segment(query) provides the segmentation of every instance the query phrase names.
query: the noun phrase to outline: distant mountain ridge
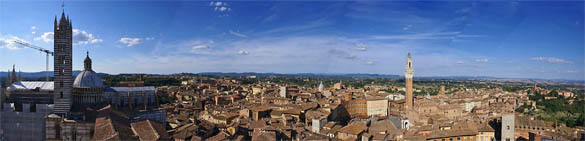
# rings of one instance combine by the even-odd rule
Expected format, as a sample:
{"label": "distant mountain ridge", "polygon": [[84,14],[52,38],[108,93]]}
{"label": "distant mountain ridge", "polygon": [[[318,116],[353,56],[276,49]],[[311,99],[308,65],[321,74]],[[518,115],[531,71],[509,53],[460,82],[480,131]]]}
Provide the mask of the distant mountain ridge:
{"label": "distant mountain ridge", "polygon": [[221,72],[201,72],[203,73],[198,73],[196,74],[205,75],[226,76],[234,77],[245,76],[256,76],[260,77],[273,76],[293,76],[308,77],[329,76],[353,77],[364,78],[399,78],[402,76],[396,75],[376,74],[357,73],[339,74],[316,73],[293,73],[289,74],[275,73],[265,73],[245,72],[241,73],[233,72],[229,72],[225,73]]}
{"label": "distant mountain ridge", "polygon": [[[236,77],[249,76],[266,77],[270,76],[291,77],[341,77],[364,78],[376,78],[399,79],[404,77],[402,75],[382,74],[356,73],[349,73],[345,74],[341,73],[281,73],[268,73],[246,72],[203,72],[199,73],[184,73],[168,74],[166,75],[189,74],[207,75],[214,76]],[[581,83],[585,83],[585,80],[577,80],[555,79],[546,79],[524,78],[509,78],[486,76],[419,76],[415,76],[416,79],[421,80],[438,80],[442,79],[449,80],[502,80],[509,81],[513,80],[524,81],[549,81],[562,82]],[[23,72],[22,78],[44,78],[46,75],[46,71],[39,72]],[[0,78],[4,78],[11,72],[0,72]],[[82,70],[76,70],[72,72],[74,77],[78,75]],[[100,76],[108,76],[113,74],[101,73],[96,73]],[[117,74],[120,75],[132,75],[133,73],[124,73],[126,74]],[[50,71],[50,77],[53,77],[53,73],[54,72]],[[143,73],[135,73],[133,74],[145,74]],[[150,75],[158,75],[156,74],[147,74]]]}
{"label": "distant mountain ridge", "polygon": [[[42,71],[40,72],[22,72],[22,77],[25,78],[42,78],[46,77],[46,71]],[[12,72],[0,72],[0,77],[3,78],[7,76],[7,75]],[[74,77],[78,75],[78,74],[83,71],[77,70],[73,71],[73,73]],[[110,74],[104,73],[96,73],[100,76],[107,76]],[[54,73],[53,71],[49,71],[50,78],[51,76],[52,78]],[[17,74],[18,76],[18,71]]]}

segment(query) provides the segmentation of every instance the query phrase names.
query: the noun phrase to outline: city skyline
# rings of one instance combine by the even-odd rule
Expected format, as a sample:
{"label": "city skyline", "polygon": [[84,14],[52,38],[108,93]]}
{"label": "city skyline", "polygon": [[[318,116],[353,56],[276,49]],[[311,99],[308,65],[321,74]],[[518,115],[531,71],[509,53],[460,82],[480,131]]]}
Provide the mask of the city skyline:
{"label": "city skyline", "polygon": [[[394,2],[252,2],[222,1],[173,1],[169,2],[65,2],[64,11],[71,16],[74,30],[73,70],[82,70],[84,54],[88,50],[94,61],[95,71],[109,73],[155,73],[164,74],[185,72],[255,72],[296,73],[349,73],[402,74],[407,52],[411,52],[417,76],[488,76],[508,78],[531,78],[584,80],[583,2],[555,2],[553,6],[544,2],[442,2],[420,3]],[[24,72],[45,71],[45,55],[10,42],[19,39],[52,50],[52,19],[62,12],[60,1],[39,2],[34,4],[8,1],[1,4],[0,17],[4,19],[0,27],[0,71],[11,69],[13,63]]]}

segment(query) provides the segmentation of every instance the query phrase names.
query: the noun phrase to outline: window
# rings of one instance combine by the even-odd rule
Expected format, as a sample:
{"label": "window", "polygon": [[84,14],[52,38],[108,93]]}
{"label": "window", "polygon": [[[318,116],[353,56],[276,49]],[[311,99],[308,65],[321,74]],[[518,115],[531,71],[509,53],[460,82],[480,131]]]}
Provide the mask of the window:
{"label": "window", "polygon": [[63,83],[65,82],[61,81],[60,82],[60,87],[63,87],[64,84]]}
{"label": "window", "polygon": [[59,44],[58,46],[57,44],[57,49],[55,50],[64,51],[64,45],[63,44]]}
{"label": "window", "polygon": [[66,59],[64,58],[67,58],[63,55],[64,56],[60,56],[59,59],[61,62],[61,64],[66,64]]}
{"label": "window", "polygon": [[32,112],[36,112],[36,104],[31,104],[29,108],[29,111]]}
{"label": "window", "polygon": [[509,125],[505,127],[507,127],[507,130],[510,130],[510,126]]}
{"label": "window", "polygon": [[60,98],[63,98],[63,92],[60,92]]}

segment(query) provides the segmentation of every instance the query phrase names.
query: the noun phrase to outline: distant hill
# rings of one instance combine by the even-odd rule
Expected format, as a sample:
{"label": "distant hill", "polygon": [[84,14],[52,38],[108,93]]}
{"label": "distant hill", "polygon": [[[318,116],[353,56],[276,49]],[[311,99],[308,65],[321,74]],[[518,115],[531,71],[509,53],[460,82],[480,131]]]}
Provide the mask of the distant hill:
{"label": "distant hill", "polygon": [[[22,77],[25,78],[45,78],[46,76],[46,71],[41,71],[43,72],[22,72]],[[0,72],[0,78],[5,78],[10,72]],[[78,75],[78,74],[83,71],[77,70],[73,71],[73,73],[74,77]],[[103,76],[107,76],[110,74],[104,73],[97,73],[98,75]],[[50,77],[53,77],[53,71],[50,71],[49,73]],[[17,74],[18,76],[18,73]]]}
{"label": "distant hill", "polygon": [[320,73],[322,74],[316,73],[301,73],[291,74],[271,73],[265,73],[245,72],[241,73],[231,72],[226,73],[220,72],[204,72],[200,73],[197,73],[201,75],[222,76],[232,77],[251,76],[264,77],[271,76],[292,77],[342,77],[346,77],[367,78],[400,78],[400,76],[398,75],[372,74],[330,74]]}

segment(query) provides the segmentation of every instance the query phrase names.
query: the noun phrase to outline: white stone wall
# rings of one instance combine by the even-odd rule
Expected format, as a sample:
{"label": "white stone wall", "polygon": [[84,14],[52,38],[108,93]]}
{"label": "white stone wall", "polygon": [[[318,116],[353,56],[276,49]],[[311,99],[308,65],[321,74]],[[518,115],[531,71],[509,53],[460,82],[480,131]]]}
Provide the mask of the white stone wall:
{"label": "white stone wall", "polygon": [[28,110],[30,106],[29,104],[23,104],[23,112],[16,112],[13,105],[9,103],[6,103],[0,113],[1,124],[1,128],[3,135],[1,140],[6,140],[10,141],[17,140],[45,140],[45,118],[48,114],[53,112],[53,108],[52,105],[46,104],[36,104],[36,112],[31,112]]}

